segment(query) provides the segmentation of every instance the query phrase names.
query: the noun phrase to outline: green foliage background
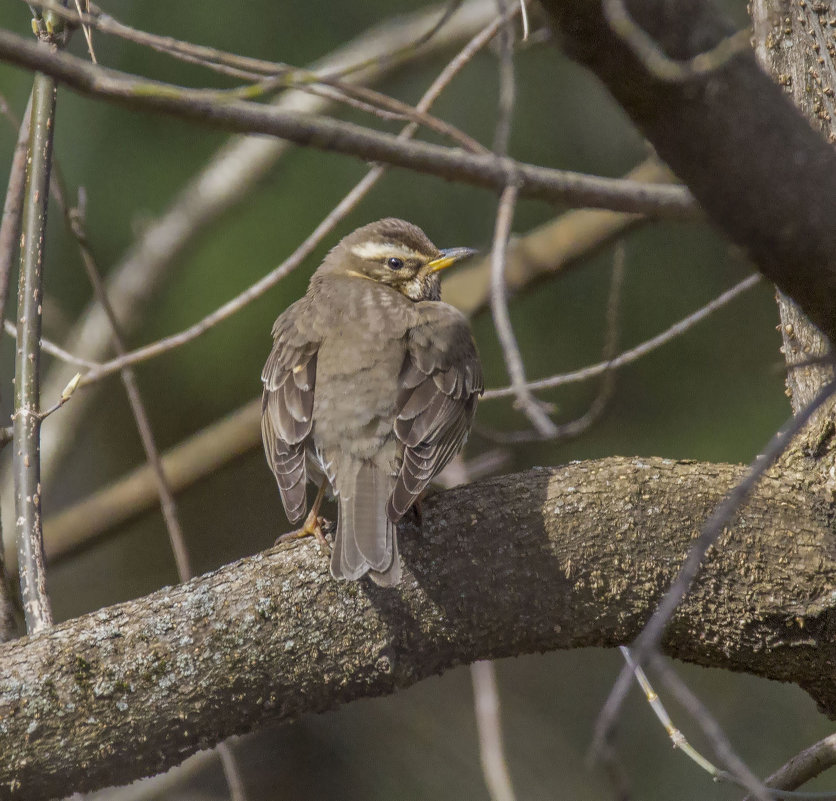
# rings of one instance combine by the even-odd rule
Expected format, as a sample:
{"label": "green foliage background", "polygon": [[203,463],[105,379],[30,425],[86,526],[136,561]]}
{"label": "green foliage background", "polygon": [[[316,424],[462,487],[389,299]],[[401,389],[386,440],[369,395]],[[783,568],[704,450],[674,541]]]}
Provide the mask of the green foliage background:
{"label": "green foliage background", "polygon": [[[770,287],[761,286],[672,344],[619,373],[616,394],[599,424],[577,441],[520,446],[511,452],[513,469],[618,454],[747,462],[790,412],[783,391],[776,312]],[[479,768],[468,673],[461,669],[388,699],[371,701],[252,736],[238,747],[251,798],[487,798]],[[187,347],[140,367],[140,381],[160,447],[167,448],[257,395],[273,318],[302,292],[322,253],[344,233],[379,216],[400,215],[420,224],[439,245],[489,246],[496,200],[490,193],[393,170],[306,265],[245,311]],[[169,119],[146,116],[60,91],[55,155],[69,187],[87,189],[89,234],[103,270],[117,262],[146,220],[164,211],[176,192],[226,139],[223,134]],[[188,326],[256,280],[285,258],[367,169],[357,160],[296,148],[284,157],[249,198],[209,231],[174,266],[133,346]],[[510,765],[520,798],[610,798],[610,789],[601,771],[586,772],[583,762],[592,724],[620,663],[614,652],[590,651],[509,659],[498,666]],[[614,176],[624,173],[646,154],[642,141],[597,83],[547,43],[521,49],[516,56],[518,100],[510,153],[524,161]],[[137,27],[263,58],[305,65],[395,12],[421,8],[417,2],[334,2],[217,4],[110,1],[106,11]],[[745,264],[704,224],[658,223],[629,237],[621,342],[626,347],[642,341],[703,304],[748,273]],[[275,487],[260,452],[255,451],[187,491],[178,501],[196,571],[204,571],[268,546],[287,527]],[[531,378],[571,369],[599,360],[611,256],[611,252],[513,299],[512,316]],[[710,707],[756,772],[766,773],[827,731],[809,699],[798,690],[746,677],[677,666]],[[153,511],[98,546],[49,571],[49,589],[60,620],[177,580],[161,517]],[[112,378],[76,440],[73,456],[54,485],[45,488],[44,511],[52,513],[142,462],[141,448],[118,378]],[[624,762],[637,797],[695,799],[737,793],[719,790],[667,744],[665,735],[636,697],[621,725]],[[91,296],[78,256],[53,208],[47,249],[45,334],[59,341]],[[496,58],[490,50],[480,55],[441,99],[434,112],[490,145],[497,101]],[[177,83],[229,85],[223,79],[114,39],[95,37],[102,64]],[[436,57],[399,72],[379,88],[407,101],[415,101],[444,63]],[[485,313],[473,321],[490,387],[508,382],[490,319]],[[558,421],[573,419],[585,410],[598,387],[586,384],[543,396],[559,405]],[[31,81],[27,73],[0,66],[0,92],[16,115],[22,114]],[[508,403],[483,403],[479,423],[512,431],[527,423]],[[522,202],[513,228],[521,234],[561,211],[544,203]],[[26,35],[30,14],[23,3],[5,3],[0,24]],[[4,342],[0,364],[2,402],[11,397],[11,345]],[[0,120],[0,165],[8,164],[16,132]],[[208,797],[222,792],[219,768],[199,779]],[[370,121],[355,111],[335,113],[394,131],[396,125]],[[470,456],[492,446],[473,436]],[[77,34],[69,50],[83,56],[83,38]]]}

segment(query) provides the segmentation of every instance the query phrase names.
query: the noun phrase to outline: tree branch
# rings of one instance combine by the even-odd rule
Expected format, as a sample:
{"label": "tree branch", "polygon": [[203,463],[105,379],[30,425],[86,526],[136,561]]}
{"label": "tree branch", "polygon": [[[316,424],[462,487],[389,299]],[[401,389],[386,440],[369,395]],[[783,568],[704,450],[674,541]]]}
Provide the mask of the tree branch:
{"label": "tree branch", "polygon": [[638,183],[546,168],[421,142],[407,141],[353,124],[325,117],[308,117],[258,103],[235,100],[221,100],[214,91],[194,90],[141,78],[94,65],[65,53],[44,53],[30,42],[0,28],[0,60],[28,68],[43,71],[78,92],[121,104],[133,109],[184,118],[226,130],[277,136],[297,144],[358,157],[368,161],[377,161],[499,191],[509,183],[517,183],[521,196],[554,202],[662,216],[693,217],[697,209],[688,191],[681,187]]}
{"label": "tree branch", "polygon": [[[758,67],[753,53],[745,51],[723,61],[716,69],[672,82],[654,74],[607,25],[600,0],[544,0],[543,4],[568,53],[594,71],[673,171],[686,183],[708,215],[731,240],[745,249],[763,274],[797,302],[814,323],[833,341],[836,334],[836,247],[836,156],[831,145],[813,129],[774,82]],[[714,48],[735,30],[707,0],[645,0],[629,3],[632,18],[669,58],[684,61]]]}
{"label": "tree branch", "polygon": [[[120,782],[159,771],[232,734],[309,711],[322,711],[362,696],[383,695],[461,663],[549,649],[615,645],[631,641],[657,605],[705,518],[742,473],[736,466],[614,458],[493,479],[440,494],[425,503],[423,534],[405,525],[402,539],[407,575],[396,592],[360,583],[337,583],[329,578],[325,559],[312,542],[278,547],[174,588],[82,617],[0,648],[0,798],[39,799]],[[836,647],[832,637],[836,572],[826,499],[801,471],[770,475],[722,538],[664,637],[664,651],[682,659],[798,683],[828,711],[836,712],[836,692],[830,678]]]}
{"label": "tree branch", "polygon": [[[52,624],[52,614],[46,591],[41,510],[40,457],[40,366],[43,286],[42,279],[57,89],[56,81],[44,74],[36,73],[34,80],[31,101],[31,117],[24,205],[22,218],[20,271],[18,294],[18,318],[15,369],[13,464],[15,483],[15,513],[21,587],[27,630],[32,633]],[[33,43],[34,48],[47,51],[45,43]]]}

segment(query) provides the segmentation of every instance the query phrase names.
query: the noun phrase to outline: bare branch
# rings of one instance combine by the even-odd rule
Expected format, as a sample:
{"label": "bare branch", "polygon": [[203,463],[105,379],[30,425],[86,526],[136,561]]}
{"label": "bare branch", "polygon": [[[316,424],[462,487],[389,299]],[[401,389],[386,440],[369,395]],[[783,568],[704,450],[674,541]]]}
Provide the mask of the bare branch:
{"label": "bare branch", "polygon": [[26,162],[30,127],[31,95],[22,120],[18,125],[19,131],[12,161],[9,170],[9,177],[0,227],[0,320],[5,320],[5,308],[9,293],[11,266],[17,252],[20,230],[26,174]]}
{"label": "bare branch", "polygon": [[[410,525],[403,526],[404,580],[395,593],[367,585],[332,582],[320,552],[310,543],[279,547],[184,584],[62,624],[42,634],[0,647],[0,709],[5,710],[0,755],[0,798],[38,799],[159,771],[199,748],[259,725],[333,707],[357,697],[386,694],[457,664],[546,649],[629,643],[647,619],[709,510],[738,480],[742,471],[732,466],[614,458],[488,480],[436,495],[425,502],[422,536]],[[769,487],[755,492],[699,578],[665,639],[664,650],[672,656],[799,683],[827,709],[836,710],[836,697],[827,667],[836,657],[836,644],[816,621],[831,612],[836,570],[827,520],[818,514],[809,494],[819,491],[773,473]],[[709,615],[720,593],[727,615]]]}
{"label": "bare branch", "polygon": [[533,396],[527,384],[523,362],[510,321],[504,282],[505,255],[517,197],[517,187],[510,183],[502,192],[497,213],[492,253],[491,308],[495,328],[502,347],[502,352],[511,382],[511,390],[516,400],[517,405],[526,415],[542,437],[548,438],[554,435],[557,429],[546,413],[542,405]]}
{"label": "bare branch", "polygon": [[[836,765],[836,733],[828,736],[796,755],[765,780],[767,787],[785,790],[793,790],[814,778],[826,770]],[[746,797],[743,801],[752,801],[752,797]]]}
{"label": "bare branch", "polygon": [[[41,496],[40,473],[40,344],[43,288],[42,278],[57,87],[56,81],[38,72],[33,83],[30,140],[22,225],[21,263],[18,296],[18,332],[15,365],[15,394],[13,464],[15,480],[15,512],[21,586],[27,629],[32,634],[52,625],[52,614],[46,590],[40,503]],[[45,45],[35,44],[38,48],[46,50]]]}
{"label": "bare branch", "polygon": [[[182,583],[192,577],[189,557],[172,490],[167,479],[144,402],[140,393],[135,371],[127,366],[120,369],[120,374],[148,463],[154,478],[155,488],[177,568],[178,576]],[[70,210],[62,196],[62,207],[69,226],[78,244],[84,266],[98,301],[107,316],[111,327],[113,344],[117,354],[124,355],[126,348],[115,313],[110,303],[87,237],[84,225],[84,208]]]}
{"label": "bare branch", "polygon": [[517,184],[521,196],[555,202],[680,218],[693,216],[696,208],[688,191],[680,187],[647,185],[550,169],[485,155],[473,154],[422,142],[407,142],[392,136],[333,119],[304,117],[261,104],[235,100],[221,103],[209,102],[199,91],[148,80],[89,64],[65,53],[45,53],[28,41],[0,29],[0,60],[45,72],[80,93],[105,99],[139,110],[181,117],[226,130],[274,135],[298,144],[358,157],[365,161],[376,161],[486,188],[500,190],[510,183]]}
{"label": "bare branch", "polygon": [[471,664],[471,678],[473,687],[475,711],[482,767],[491,801],[515,801],[515,795],[507,765],[501,731],[500,702],[494,663],[489,661],[477,661]]}
{"label": "bare branch", "polygon": [[[623,352],[614,358],[571,372],[529,382],[527,385],[530,390],[546,389],[586,381],[635,361],[677,337],[759,283],[761,279],[760,274],[754,274],[740,282],[695,312],[679,321],[666,330],[633,348]],[[488,400],[514,396],[513,386],[484,391],[483,400]]]}

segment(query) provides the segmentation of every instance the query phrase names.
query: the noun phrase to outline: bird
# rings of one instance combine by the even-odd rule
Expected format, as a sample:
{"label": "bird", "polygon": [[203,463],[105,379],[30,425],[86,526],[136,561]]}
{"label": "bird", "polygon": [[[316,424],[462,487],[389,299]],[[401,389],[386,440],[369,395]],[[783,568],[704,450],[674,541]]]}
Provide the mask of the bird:
{"label": "bird", "polygon": [[356,580],[367,574],[378,586],[397,586],[401,577],[396,525],[422,495],[430,482],[465,445],[484,384],[480,359],[468,321],[460,311],[440,299],[440,272],[476,252],[469,248],[438,249],[418,226],[398,218],[386,218],[363,226],[344,237],[327,255],[312,277],[306,293],[279,316],[272,329],[273,344],[263,370],[262,435],[267,461],[274,475],[288,521],[295,525],[307,515],[307,481],[317,482],[320,491],[297,536],[313,534],[323,543],[319,512],[326,490],[337,500],[337,519],[329,571],[335,579]]}

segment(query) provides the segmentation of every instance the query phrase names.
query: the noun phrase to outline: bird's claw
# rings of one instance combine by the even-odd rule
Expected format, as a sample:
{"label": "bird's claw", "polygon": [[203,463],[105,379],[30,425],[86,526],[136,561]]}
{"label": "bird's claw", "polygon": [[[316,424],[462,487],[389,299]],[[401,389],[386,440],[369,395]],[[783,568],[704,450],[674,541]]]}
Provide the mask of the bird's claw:
{"label": "bird's claw", "polygon": [[327,525],[327,520],[321,516],[317,516],[313,517],[309,515],[302,527],[281,535],[276,539],[275,544],[286,542],[310,536],[314,537],[319,545],[325,552],[330,554],[330,547],[323,533],[323,526]]}

